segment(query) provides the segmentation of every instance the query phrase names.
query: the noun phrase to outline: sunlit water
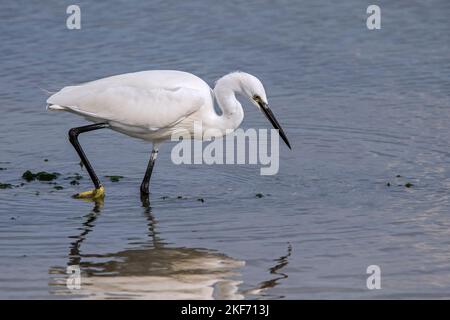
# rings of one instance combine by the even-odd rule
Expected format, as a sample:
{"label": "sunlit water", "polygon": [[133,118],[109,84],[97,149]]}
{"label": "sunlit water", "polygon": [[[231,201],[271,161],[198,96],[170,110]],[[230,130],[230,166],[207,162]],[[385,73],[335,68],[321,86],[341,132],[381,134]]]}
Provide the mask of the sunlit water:
{"label": "sunlit water", "polygon": [[[382,9],[382,30],[370,31],[365,27],[366,5],[357,0],[330,4],[311,0],[295,4],[291,1],[207,1],[176,3],[164,1],[116,1],[106,4],[78,1],[82,11],[82,30],[68,31],[65,26],[67,2],[55,1],[38,2],[18,1],[0,4],[0,111],[0,182],[19,186],[0,190],[0,298],[292,298],[450,298],[450,113],[449,108],[450,32],[449,1],[406,2],[378,1]],[[82,135],[81,142],[108,191],[103,206],[71,199],[70,195],[91,187],[87,174],[79,167],[77,155],[65,137],[69,128],[87,123],[72,114],[45,112],[45,92],[109,75],[146,69],[181,69],[197,74],[212,85],[219,76],[237,69],[257,75],[264,82],[273,109],[293,145],[292,152],[280,143],[280,170],[277,176],[259,176],[259,165],[175,166],[170,160],[171,143],[162,147],[152,181],[151,208],[141,207],[138,190],[152,146],[107,130]],[[22,173],[27,170],[62,173],[56,182],[65,188],[57,191],[52,184],[33,181],[20,187]],[[246,116],[242,128],[267,128],[270,124],[252,106],[245,104]],[[79,264],[82,274],[82,289],[70,291],[66,287],[66,266]],[[366,267],[377,264],[382,271],[381,290],[366,289]],[[72,185],[66,178],[78,172],[83,175],[79,185]],[[122,175],[120,182],[110,182],[104,175]]]}

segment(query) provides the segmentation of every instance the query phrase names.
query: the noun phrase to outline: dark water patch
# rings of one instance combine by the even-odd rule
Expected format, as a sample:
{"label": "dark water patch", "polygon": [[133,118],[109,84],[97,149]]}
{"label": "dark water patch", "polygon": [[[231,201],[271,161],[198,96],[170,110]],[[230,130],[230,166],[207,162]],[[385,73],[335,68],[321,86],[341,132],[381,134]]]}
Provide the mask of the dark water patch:
{"label": "dark water patch", "polygon": [[0,189],[12,189],[13,187],[14,186],[8,183],[0,183]]}
{"label": "dark water patch", "polygon": [[111,179],[109,180],[112,182],[118,182],[125,177],[118,175],[108,175],[104,177]]}

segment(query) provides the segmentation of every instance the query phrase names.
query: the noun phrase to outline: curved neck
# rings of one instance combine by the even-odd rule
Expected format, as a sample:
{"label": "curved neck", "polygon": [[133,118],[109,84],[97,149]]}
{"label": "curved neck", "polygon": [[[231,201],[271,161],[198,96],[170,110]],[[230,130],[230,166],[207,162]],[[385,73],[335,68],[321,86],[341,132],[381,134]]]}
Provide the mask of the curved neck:
{"label": "curved neck", "polygon": [[219,129],[223,130],[230,129],[234,130],[239,127],[243,119],[244,115],[243,109],[240,103],[236,98],[236,94],[243,94],[242,83],[238,73],[232,73],[227,75],[226,75],[219,79],[216,84],[213,91],[218,105],[222,112],[222,115],[218,115],[216,121],[215,126]]}

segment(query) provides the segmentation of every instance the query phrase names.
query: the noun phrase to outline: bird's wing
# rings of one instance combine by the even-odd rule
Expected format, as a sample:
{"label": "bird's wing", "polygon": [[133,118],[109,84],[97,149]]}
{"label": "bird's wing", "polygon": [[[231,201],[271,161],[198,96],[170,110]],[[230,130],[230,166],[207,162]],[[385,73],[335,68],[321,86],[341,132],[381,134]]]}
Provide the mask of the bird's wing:
{"label": "bird's wing", "polygon": [[90,118],[101,120],[117,122],[124,125],[144,128],[151,130],[156,130],[170,126],[182,120],[200,108],[205,103],[200,91],[193,89],[181,87],[173,88],[147,88],[123,85],[113,85],[106,88],[103,86],[92,86],[86,85],[66,87],[57,93],[51,96],[46,102],[51,105],[56,105]]}

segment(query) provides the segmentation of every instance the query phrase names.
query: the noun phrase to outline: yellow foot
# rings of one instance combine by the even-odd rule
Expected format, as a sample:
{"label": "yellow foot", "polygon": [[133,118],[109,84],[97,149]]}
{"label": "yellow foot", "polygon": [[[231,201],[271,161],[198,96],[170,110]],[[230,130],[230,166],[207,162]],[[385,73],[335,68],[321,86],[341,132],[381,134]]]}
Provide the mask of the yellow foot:
{"label": "yellow foot", "polygon": [[103,186],[99,187],[101,188],[91,190],[89,191],[83,192],[73,195],[73,198],[80,199],[93,199],[91,200],[103,199],[105,195],[105,190]]}

